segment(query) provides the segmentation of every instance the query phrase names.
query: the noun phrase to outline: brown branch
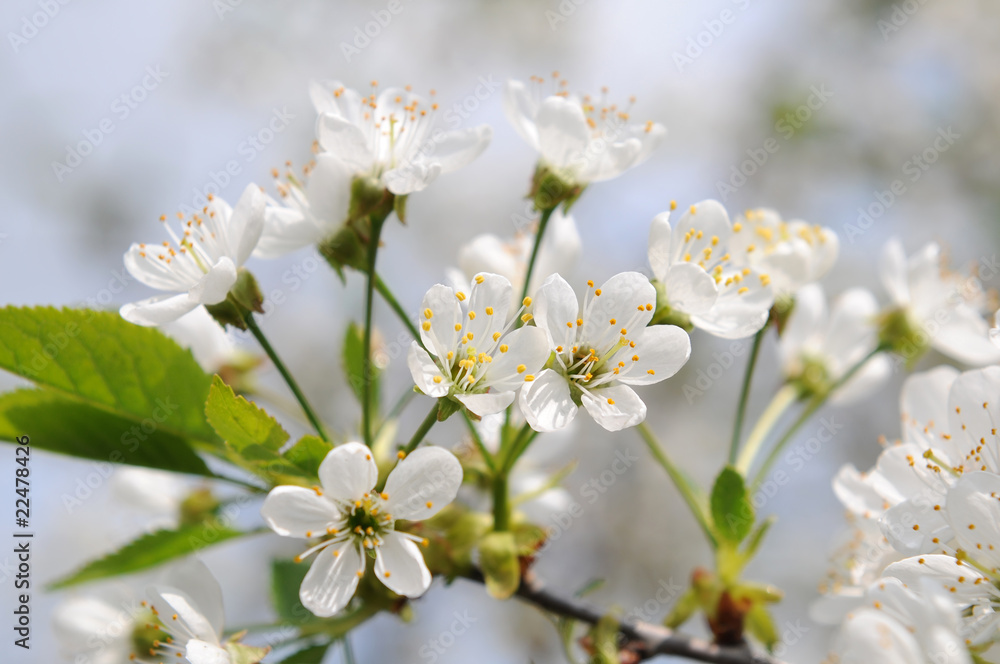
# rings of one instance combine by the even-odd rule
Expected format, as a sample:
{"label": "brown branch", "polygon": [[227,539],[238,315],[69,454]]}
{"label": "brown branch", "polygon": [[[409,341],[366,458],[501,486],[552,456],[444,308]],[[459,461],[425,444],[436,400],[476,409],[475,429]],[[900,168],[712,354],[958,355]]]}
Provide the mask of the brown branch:
{"label": "brown branch", "polygon": [[[619,632],[626,640],[630,648],[644,660],[661,655],[669,655],[717,664],[783,664],[779,659],[753,652],[748,646],[720,646],[701,639],[681,634],[662,626],[640,621],[625,621],[618,624]],[[547,612],[592,625],[596,624],[606,616],[594,608],[548,592],[530,571],[524,577],[516,595],[525,601]],[[474,569],[463,578],[480,583],[485,582],[479,569]]]}

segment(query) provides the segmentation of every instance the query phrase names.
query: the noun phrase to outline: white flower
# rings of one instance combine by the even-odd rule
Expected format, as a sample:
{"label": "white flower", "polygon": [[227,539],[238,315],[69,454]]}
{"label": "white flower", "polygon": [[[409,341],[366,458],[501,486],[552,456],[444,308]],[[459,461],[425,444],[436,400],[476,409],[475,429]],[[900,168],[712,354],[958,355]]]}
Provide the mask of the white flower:
{"label": "white flower", "polygon": [[233,339],[211,316],[204,308],[197,308],[174,321],[164,324],[161,330],[184,347],[189,348],[198,364],[207,372],[218,373],[227,366],[245,363],[251,355],[239,349]]}
{"label": "white flower", "polygon": [[193,559],[174,565],[164,576],[163,583],[153,585],[148,591],[148,601],[137,602],[133,595],[116,604],[94,597],[71,598],[58,607],[53,615],[54,632],[64,653],[80,664],[150,664],[167,660],[181,664],[230,664],[231,656],[221,639],[224,617],[221,588],[203,563]]}
{"label": "white flower", "polygon": [[343,609],[351,599],[365,568],[365,553],[375,554],[375,575],[392,591],[407,597],[419,597],[429,588],[431,577],[416,543],[421,539],[395,530],[396,519],[415,521],[430,518],[454,499],[462,482],[463,470],[453,454],[441,448],[424,446],[403,459],[391,472],[381,493],[374,491],[379,474],[369,447],[352,441],[333,449],[318,468],[321,487],[278,486],[270,492],[261,509],[262,517],[278,535],[304,538],[325,537],[323,541],[304,552],[297,561],[315,553],[316,557],[300,588],[300,600],[316,616],[329,617]]}
{"label": "white flower", "polygon": [[716,336],[732,339],[747,337],[755,333],[766,324],[774,300],[769,275],[756,273],[753,268],[737,266],[726,247],[734,233],[724,207],[717,201],[707,200],[688,207],[673,229],[669,220],[670,212],[661,213],[653,220],[650,231],[648,255],[653,274],[664,290],[665,303],[680,319],[689,318],[694,326]]}
{"label": "white flower", "polygon": [[780,294],[790,294],[807,284],[818,280],[827,273],[836,261],[839,250],[839,238],[831,229],[817,225],[811,225],[801,220],[783,221],[776,211],[769,209],[746,210],[733,224],[736,231],[729,243],[729,250],[738,263],[747,265],[770,275],[775,291]]}
{"label": "white flower", "polygon": [[492,129],[485,125],[460,130],[446,131],[432,127],[438,107],[406,89],[388,88],[377,94],[374,90],[366,97],[335,81],[313,84],[309,90],[318,114],[317,135],[321,147],[348,166],[355,176],[373,178],[395,195],[403,195],[422,190],[441,174],[452,172],[470,163],[486,149],[492,136]]}
{"label": "white flower", "polygon": [[301,177],[287,170],[284,182],[278,180],[280,174],[273,170],[280,201],[268,196],[263,232],[253,254],[260,258],[275,258],[307,246],[318,243],[335,233],[347,219],[351,193],[352,170],[348,165],[329,154],[319,154],[304,170]]}
{"label": "white flower", "polygon": [[519,404],[529,424],[537,431],[554,431],[567,426],[582,405],[601,426],[612,432],[638,424],[646,418],[646,406],[630,387],[656,383],[672,376],[685,364],[690,355],[690,338],[681,328],[670,325],[647,326],[652,317],[656,293],[646,277],[636,272],[624,272],[613,277],[596,289],[591,280],[581,308],[571,286],[558,275],[551,275],[538,291],[533,303],[534,323],[546,333],[555,358],[551,369],[546,369],[521,390]]}
{"label": "white flower", "polygon": [[964,474],[947,493],[943,514],[953,536],[943,540],[937,550],[942,553],[915,556],[891,565],[885,571],[886,576],[897,578],[905,584],[912,586],[923,581],[930,581],[944,591],[966,618],[966,630],[971,640],[975,641],[996,639],[1000,619],[1000,593],[995,584],[996,571],[1000,565],[1000,477],[994,473],[979,471]]}
{"label": "white flower", "polygon": [[451,395],[477,416],[483,416],[503,411],[513,402],[516,390],[531,380],[549,357],[549,346],[544,332],[536,327],[527,326],[512,330],[520,310],[512,317],[508,316],[513,288],[506,278],[495,274],[482,273],[473,278],[470,294],[437,284],[425,294],[420,316],[421,338],[424,348],[414,340],[408,354],[408,365],[415,384],[424,394],[436,398]]}
{"label": "white flower", "polygon": [[954,359],[976,366],[980,366],[1000,361],[1000,348],[990,343],[987,323],[980,312],[985,299],[982,293],[973,291],[969,287],[971,283],[955,273],[948,271],[943,263],[938,245],[934,243],[927,244],[919,252],[907,258],[900,240],[893,238],[884,247],[880,261],[881,280],[894,306],[922,331],[933,348]]}
{"label": "white flower", "polygon": [[994,316],[994,326],[989,330],[990,338],[994,344],[1000,347],[1000,309],[998,309]]}
{"label": "white flower", "polygon": [[959,616],[947,598],[930,588],[907,588],[896,579],[888,578],[873,584],[867,593],[871,606],[856,611],[848,616],[835,640],[834,654],[826,661],[835,664],[971,664],[972,660],[961,634]]}
{"label": "white flower", "polygon": [[580,99],[560,91],[542,98],[541,81],[535,78],[530,87],[519,81],[507,81],[504,92],[504,109],[508,119],[522,138],[540,154],[540,162],[566,183],[580,185],[610,179],[645,161],[666,136],[666,128],[652,121],[641,124],[630,122],[628,110],[586,96]]}
{"label": "white flower", "polygon": [[[451,276],[450,280],[456,283],[466,283],[478,273],[487,272],[501,275],[511,281],[513,298],[517,298],[523,290],[523,283],[534,242],[534,235],[519,233],[511,239],[504,239],[492,234],[479,235],[459,250],[458,264],[461,275]],[[581,251],[582,243],[573,217],[557,209],[550,218],[536,261],[527,293],[533,293],[548,276],[556,273],[565,274],[575,267]],[[512,305],[516,307],[516,301],[512,299]]]}
{"label": "white flower", "polygon": [[[809,385],[813,384],[828,385],[841,379],[845,373],[868,355],[877,346],[877,330],[875,324],[878,306],[873,295],[865,289],[857,288],[844,292],[834,303],[832,309],[828,312],[826,298],[819,284],[808,284],[795,293],[794,307],[786,323],[779,341],[779,354],[786,379]],[[883,353],[872,358],[832,395],[832,400],[844,404],[864,397],[871,393],[889,377],[891,370],[890,360]]]}
{"label": "white flower", "polygon": [[182,223],[178,234],[168,223],[163,223],[173,242],[150,244],[133,244],[124,256],[125,266],[136,279],[150,287],[178,294],[162,295],[122,306],[120,312],[123,318],[135,324],[153,326],[173,321],[201,305],[213,305],[224,301],[237,279],[237,271],[250,256],[261,234],[264,221],[264,196],[256,185],[249,185],[239,200],[235,209],[219,198],[213,196],[201,213]]}

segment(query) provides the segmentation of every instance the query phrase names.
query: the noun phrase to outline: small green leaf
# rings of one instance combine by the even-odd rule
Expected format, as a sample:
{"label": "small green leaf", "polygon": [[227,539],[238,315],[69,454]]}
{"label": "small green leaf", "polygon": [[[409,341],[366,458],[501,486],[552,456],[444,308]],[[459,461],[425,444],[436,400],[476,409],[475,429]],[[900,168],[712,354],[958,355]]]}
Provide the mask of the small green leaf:
{"label": "small green leaf", "polygon": [[161,530],[144,535],[116,551],[89,563],[76,572],[51,584],[50,589],[58,589],[89,581],[127,574],[150,568],[176,558],[182,557],[216,544],[251,533],[239,531],[217,522],[206,522],[198,525],[185,526],[175,530]]}
{"label": "small green leaf", "polygon": [[208,394],[210,380],[188,351],[156,329],[137,326],[122,319],[117,312],[102,312],[84,309],[29,308],[8,306],[0,310],[0,367],[68,397],[136,422],[155,419],[158,429],[180,438],[199,440],[218,445],[219,440],[205,419],[204,404]]}
{"label": "small green leaf", "polygon": [[283,453],[283,457],[311,476],[318,476],[318,468],[327,455],[334,448],[331,444],[314,435],[305,435],[291,447]]}
{"label": "small green leaf", "polygon": [[34,448],[102,462],[112,462],[160,469],[174,472],[213,476],[204,461],[195,453],[188,441],[158,426],[155,417],[136,421],[46,389],[23,389],[0,395],[0,440],[14,441],[17,436],[29,435]]}
{"label": "small green leaf", "polygon": [[370,403],[373,413],[378,413],[377,408],[379,401],[380,377],[380,371],[373,363],[369,362],[370,373],[366,378],[364,359],[364,342],[363,329],[353,322],[348,325],[344,339],[342,355],[345,370],[348,382],[359,403],[364,403],[364,385],[367,379],[371,381],[371,387],[369,391]]}
{"label": "small green leaf", "polygon": [[772,617],[764,605],[760,604],[755,604],[747,613],[745,617],[745,628],[749,634],[765,645],[770,652],[778,642],[780,638]]}
{"label": "small green leaf", "polygon": [[753,558],[770,528],[776,520],[775,516],[771,515],[758,524],[754,531],[748,538],[744,548],[743,555],[748,562]]}
{"label": "small green leaf", "polygon": [[675,629],[681,626],[690,619],[693,614],[700,608],[700,599],[697,592],[691,587],[680,597],[664,620],[664,625],[671,629]]}
{"label": "small green leaf", "polygon": [[290,436],[274,418],[242,396],[237,396],[229,386],[217,375],[212,378],[212,383],[205,406],[205,411],[209,422],[218,435],[231,447],[240,453],[252,446],[259,446],[272,452],[277,452]]}
{"label": "small green leaf", "polygon": [[437,418],[439,422],[445,421],[463,407],[459,402],[446,397],[442,397],[438,399],[438,413]]}
{"label": "small green leaf", "polygon": [[732,544],[738,544],[750,533],[755,521],[754,509],[747,495],[743,477],[733,467],[725,467],[717,478],[713,488],[710,500],[710,507],[715,531],[721,539]]}
{"label": "small green leaf", "polygon": [[486,584],[487,592],[496,599],[507,599],[516,592],[520,584],[521,569],[517,554],[517,547],[514,534],[506,531],[489,533],[479,542],[480,563]]}
{"label": "small green leaf", "polygon": [[261,647],[251,646],[236,642],[226,642],[225,648],[229,656],[229,660],[230,664],[258,664],[270,651],[270,647]]}

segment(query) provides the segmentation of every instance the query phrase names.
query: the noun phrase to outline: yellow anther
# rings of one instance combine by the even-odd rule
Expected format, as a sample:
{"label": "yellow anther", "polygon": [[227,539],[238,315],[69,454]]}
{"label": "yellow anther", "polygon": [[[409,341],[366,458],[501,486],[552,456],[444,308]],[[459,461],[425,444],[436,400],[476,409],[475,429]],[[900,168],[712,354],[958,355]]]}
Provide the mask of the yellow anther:
{"label": "yellow anther", "polygon": [[460,291],[456,293],[456,296],[459,301],[463,301],[467,298],[464,292]]}
{"label": "yellow anther", "polygon": [[509,346],[506,344],[502,344],[498,347],[501,353],[505,353],[509,350]]}
{"label": "yellow anther", "polygon": [[431,309],[426,307],[423,313],[426,319],[430,319],[433,317],[433,313]]}
{"label": "yellow anther", "polygon": [[485,312],[488,316],[492,316],[494,314],[494,310],[493,307],[489,306],[485,308]]}
{"label": "yellow anther", "polygon": [[671,200],[670,203],[670,210],[673,211],[677,209],[677,204],[676,200]]}
{"label": "yellow anther", "polygon": [[483,283],[485,279],[483,275],[477,275],[475,278],[475,282],[478,284],[482,284]]}
{"label": "yellow anther", "polygon": [[519,364],[516,369],[517,373],[524,373],[526,370],[526,366],[523,364]]}
{"label": "yellow anther", "polygon": [[525,297],[522,301],[523,306],[527,307],[531,306],[532,302],[532,298],[530,297]]}
{"label": "yellow anther", "polygon": [[[608,397],[607,402],[610,405],[614,405],[615,403],[614,399]],[[692,208],[693,210],[693,205]]]}
{"label": "yellow anther", "polygon": [[534,375],[529,374],[524,377],[525,382],[530,382],[534,381],[535,377]]}
{"label": "yellow anther", "polygon": [[470,320],[474,320],[476,317],[476,315],[474,311],[470,311],[468,314],[468,316]]}
{"label": "yellow anther", "polygon": [[427,501],[425,505],[429,509],[433,507],[433,502],[431,501]]}
{"label": "yellow anther", "polygon": [[733,224],[733,228],[734,232],[740,232],[742,229],[742,224],[738,222],[737,222]]}
{"label": "yellow anther", "polygon": [[492,336],[493,341],[497,341],[500,339],[501,335],[501,333],[499,332],[495,332]]}
{"label": "yellow anther", "polygon": [[595,290],[595,296],[601,296],[602,292],[602,289],[599,288]]}
{"label": "yellow anther", "polygon": [[461,324],[457,324],[453,327],[456,332],[461,331],[462,327],[462,325]]}
{"label": "yellow anther", "polygon": [[696,214],[696,207],[695,205],[691,205],[689,209],[689,213],[693,215]]}
{"label": "yellow anther", "polygon": [[421,326],[424,331],[430,331],[431,327],[431,323],[428,321],[424,321]]}

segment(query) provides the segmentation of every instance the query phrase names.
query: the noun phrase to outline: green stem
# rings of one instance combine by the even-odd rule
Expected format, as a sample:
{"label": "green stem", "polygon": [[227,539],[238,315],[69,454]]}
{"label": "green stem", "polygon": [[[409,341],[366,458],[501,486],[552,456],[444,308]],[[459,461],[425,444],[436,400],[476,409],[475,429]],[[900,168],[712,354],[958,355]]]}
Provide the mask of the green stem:
{"label": "green stem", "polygon": [[521,298],[522,300],[529,295],[530,284],[544,234],[551,216],[554,212],[557,206],[542,210],[537,231],[535,240],[529,260],[523,284]]}
{"label": "green stem", "polygon": [[421,338],[419,332],[410,317],[402,306],[379,275],[376,272],[375,279],[375,288],[405,326],[414,339],[420,342]]}
{"label": "green stem", "polygon": [[493,456],[486,447],[480,435],[467,411],[463,411],[463,416],[469,430],[472,438],[490,471],[496,473],[496,464]]}
{"label": "green stem", "polygon": [[493,506],[494,530],[498,532],[506,531],[509,526],[509,515],[510,513],[508,491],[508,477],[506,472],[502,471],[494,475],[493,480]]}
{"label": "green stem", "polygon": [[786,444],[791,440],[798,431],[820,407],[825,404],[829,397],[848,381],[871,359],[879,353],[885,351],[886,347],[880,345],[853,366],[836,381],[822,394],[815,397],[811,400],[796,420],[775,445],[764,461],[760,469],[755,475],[752,485],[755,489],[764,478],[777,460]]}
{"label": "green stem", "polygon": [[670,460],[663,450],[660,444],[646,423],[642,422],[637,427],[639,433],[649,448],[652,454],[671,478],[713,548],[718,545],[710,523],[703,506],[703,501],[699,499],[698,492],[693,482],[687,477],[685,473]]}
{"label": "green stem", "polygon": [[735,465],[736,469],[745,477],[749,471],[762,445],[771,431],[789,407],[799,399],[799,390],[791,384],[785,384],[775,395],[751,431]]}
{"label": "green stem", "polygon": [[254,319],[252,312],[248,312],[245,317],[248,328],[260,344],[285,381],[312,425],[323,440],[329,442],[329,438],[322,424],[284,363],[282,362]]}
{"label": "green stem", "polygon": [[362,422],[362,433],[365,444],[370,447],[373,443],[372,428],[372,409],[371,398],[372,382],[369,378],[372,374],[371,342],[372,338],[374,299],[375,284],[378,279],[375,268],[381,232],[385,220],[385,216],[373,215],[369,217],[371,230],[368,239],[365,322],[363,343]]}
{"label": "green stem", "polygon": [[768,328],[767,323],[755,335],[741,389],[730,447],[728,461],[731,466],[736,462],[741,433],[749,398],[750,387],[757,360],[762,342]]}
{"label": "green stem", "polygon": [[345,664],[355,664],[356,661],[351,643],[349,634],[345,634],[342,639],[342,647],[344,655]]}
{"label": "green stem", "polygon": [[420,444],[429,431],[437,421],[438,405],[435,400],[434,404],[411,438],[408,444],[402,450],[408,455]]}
{"label": "green stem", "polygon": [[513,468],[517,461],[538,434],[526,422],[521,429],[510,445],[501,450],[501,455],[500,466],[502,472],[509,473]]}

